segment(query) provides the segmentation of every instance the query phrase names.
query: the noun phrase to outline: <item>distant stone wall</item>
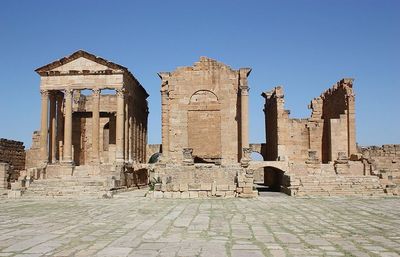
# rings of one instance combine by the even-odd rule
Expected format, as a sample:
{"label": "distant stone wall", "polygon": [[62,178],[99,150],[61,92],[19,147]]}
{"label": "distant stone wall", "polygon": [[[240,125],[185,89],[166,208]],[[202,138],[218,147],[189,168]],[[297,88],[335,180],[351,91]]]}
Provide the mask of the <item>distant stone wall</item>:
{"label": "distant stone wall", "polygon": [[375,146],[361,147],[360,149],[364,162],[369,173],[379,176],[386,187],[386,189],[389,193],[395,189],[400,187],[400,144],[392,144],[390,145]]}
{"label": "distant stone wall", "polygon": [[10,166],[8,175],[7,179],[8,183],[12,182],[18,179],[19,173],[20,171],[25,169],[25,152],[23,142],[22,142],[0,138],[0,163],[8,163]]}
{"label": "distant stone wall", "polygon": [[148,144],[146,149],[147,153],[147,158],[146,162],[148,162],[152,155],[156,153],[161,153],[162,151],[162,145],[160,144]]}

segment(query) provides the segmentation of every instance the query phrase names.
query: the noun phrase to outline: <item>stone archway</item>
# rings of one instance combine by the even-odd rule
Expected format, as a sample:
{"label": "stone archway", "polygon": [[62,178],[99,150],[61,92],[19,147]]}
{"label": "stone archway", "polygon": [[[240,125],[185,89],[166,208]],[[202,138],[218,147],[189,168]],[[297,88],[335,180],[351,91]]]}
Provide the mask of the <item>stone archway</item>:
{"label": "stone archway", "polygon": [[222,157],[221,140],[221,119],[220,106],[218,98],[214,93],[208,90],[198,90],[191,96],[188,108],[188,147],[193,149],[193,153],[194,161],[199,163],[204,162],[220,162]]}
{"label": "stone archway", "polygon": [[[257,169],[254,169],[254,183],[257,184],[263,184],[264,182],[264,167],[261,167]],[[264,161],[264,158],[260,152],[256,151],[252,151],[250,155],[251,160],[254,161]]]}
{"label": "stone archway", "polygon": [[283,184],[283,181],[284,171],[280,169],[275,167],[267,166],[268,167],[264,167],[264,186],[268,187],[267,188],[266,191],[279,192],[281,192],[281,188]]}
{"label": "stone archway", "polygon": [[288,163],[283,161],[256,161],[252,160],[249,164],[249,168],[254,171],[261,170],[263,173],[263,181],[255,181],[255,185],[259,192],[265,191],[274,192],[281,192],[281,186],[283,185],[284,181],[283,182],[285,172],[289,170]]}

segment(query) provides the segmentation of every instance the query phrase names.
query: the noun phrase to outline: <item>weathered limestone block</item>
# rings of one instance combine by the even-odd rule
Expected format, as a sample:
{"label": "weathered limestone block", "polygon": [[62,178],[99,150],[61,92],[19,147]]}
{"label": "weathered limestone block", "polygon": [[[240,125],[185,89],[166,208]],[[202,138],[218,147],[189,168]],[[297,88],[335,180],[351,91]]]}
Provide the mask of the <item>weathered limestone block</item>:
{"label": "weathered limestone block", "polygon": [[8,184],[8,180],[10,173],[10,165],[7,163],[0,163],[0,189],[6,189],[10,186]]}

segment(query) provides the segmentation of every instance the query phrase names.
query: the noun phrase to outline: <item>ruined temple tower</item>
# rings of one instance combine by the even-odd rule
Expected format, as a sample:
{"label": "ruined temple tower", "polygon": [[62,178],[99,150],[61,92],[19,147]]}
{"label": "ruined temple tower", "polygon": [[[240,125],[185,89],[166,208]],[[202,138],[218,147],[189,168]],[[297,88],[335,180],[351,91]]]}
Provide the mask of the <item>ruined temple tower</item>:
{"label": "ruined temple tower", "polygon": [[161,91],[162,103],[162,151],[164,160],[183,161],[182,149],[187,148],[192,149],[195,163],[207,162],[214,163],[238,163],[242,156],[242,148],[249,148],[248,133],[248,89],[247,78],[251,72],[251,68],[242,68],[236,71],[226,65],[206,57],[202,57],[191,67],[181,67],[172,72],[160,72],[159,75],[162,81]]}
{"label": "ruined temple tower", "polygon": [[224,64],[206,57],[202,57],[191,67],[180,67],[172,72],[160,72],[161,84],[162,112],[162,159],[152,170],[151,176],[162,181],[161,185],[150,195],[154,197],[181,198],[212,197],[210,196],[229,197],[237,196],[244,197],[252,197],[256,195],[253,189],[253,174],[246,167],[248,158],[246,149],[249,149],[248,132],[248,93],[249,89],[247,79],[251,71],[250,67],[235,70]]}
{"label": "ruined temple tower", "polygon": [[265,100],[264,112],[265,112],[267,160],[269,161],[284,160],[292,162],[302,162],[307,161],[310,157],[314,161],[320,161],[323,163],[333,162],[339,158],[350,158],[352,154],[357,154],[355,130],[355,106],[353,88],[353,79],[345,78],[336,83],[333,87],[327,90],[318,97],[313,99],[308,107],[312,110],[311,117],[307,119],[293,119],[289,117],[290,111],[284,109],[284,97],[283,88],[279,86],[274,88],[272,91],[261,93]]}

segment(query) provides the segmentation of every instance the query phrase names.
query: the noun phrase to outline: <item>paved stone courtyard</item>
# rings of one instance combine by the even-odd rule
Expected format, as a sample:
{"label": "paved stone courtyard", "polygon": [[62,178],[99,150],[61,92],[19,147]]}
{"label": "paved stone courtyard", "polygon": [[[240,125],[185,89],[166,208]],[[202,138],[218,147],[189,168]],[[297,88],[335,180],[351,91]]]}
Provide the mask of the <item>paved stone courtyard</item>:
{"label": "paved stone courtyard", "polygon": [[26,199],[16,200],[0,199],[0,256],[169,256],[204,256],[209,257],[238,256],[400,256],[400,198],[295,198],[273,195],[256,199],[151,199],[138,197],[138,192],[128,192],[117,195],[114,199],[90,199],[72,200],[64,199],[30,200]]}

